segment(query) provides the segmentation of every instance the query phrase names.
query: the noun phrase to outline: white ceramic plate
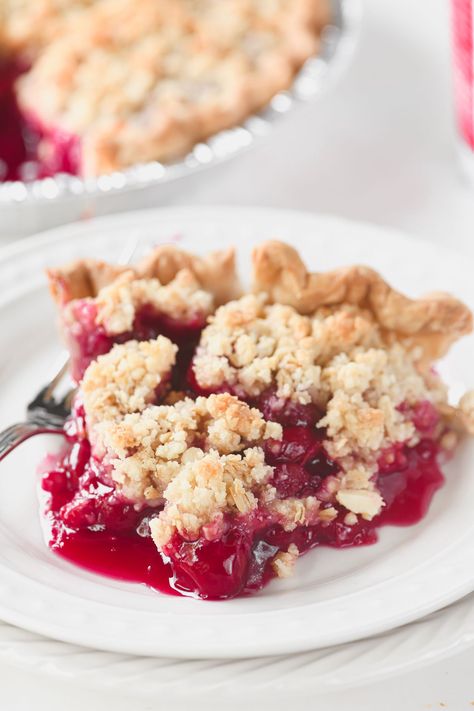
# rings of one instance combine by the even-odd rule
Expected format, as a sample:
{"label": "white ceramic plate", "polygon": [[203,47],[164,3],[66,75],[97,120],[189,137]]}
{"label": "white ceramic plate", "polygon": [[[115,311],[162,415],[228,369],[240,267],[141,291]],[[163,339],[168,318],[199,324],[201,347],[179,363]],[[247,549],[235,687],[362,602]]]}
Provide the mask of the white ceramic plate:
{"label": "white ceramic plate", "polygon": [[138,657],[95,650],[55,641],[4,623],[0,623],[0,660],[33,672],[49,675],[82,687],[114,691],[135,698],[153,699],[153,711],[172,709],[209,709],[218,690],[220,707],[230,711],[248,704],[250,708],[264,709],[268,707],[289,708],[290,704],[317,694],[365,685],[435,663],[469,649],[474,644],[474,599],[472,595],[449,607],[420,620],[384,634],[344,645],[283,657],[264,657],[260,659],[225,660],[175,660],[167,658]]}
{"label": "white ceramic plate", "polygon": [[[275,581],[256,597],[215,603],[163,596],[140,586],[125,584],[87,573],[55,557],[45,547],[41,538],[34,488],[36,463],[51,442],[41,437],[23,446],[0,466],[0,615],[8,622],[66,641],[116,652],[188,658],[243,657],[293,653],[342,643],[385,631],[425,615],[457,599],[474,589],[474,522],[471,503],[474,496],[474,478],[471,474],[474,452],[472,443],[465,444],[447,470],[447,485],[438,494],[425,521],[414,528],[384,528],[378,545],[361,549],[313,551],[298,563],[296,576],[286,581]],[[251,247],[259,240],[277,236],[294,242],[314,269],[364,261],[383,271],[396,286],[413,294],[441,287],[451,290],[473,304],[472,266],[457,255],[380,228],[290,212],[220,208],[216,209],[177,209],[131,214],[63,228],[8,248],[0,258],[0,334],[0,426],[20,417],[29,397],[48,376],[60,348],[55,334],[54,313],[46,292],[42,268],[83,254],[113,258],[133,232],[141,235],[144,248],[161,240],[178,239],[183,246],[201,252],[235,242],[246,265]],[[465,339],[450,355],[442,369],[457,395],[469,381],[473,339]]]}

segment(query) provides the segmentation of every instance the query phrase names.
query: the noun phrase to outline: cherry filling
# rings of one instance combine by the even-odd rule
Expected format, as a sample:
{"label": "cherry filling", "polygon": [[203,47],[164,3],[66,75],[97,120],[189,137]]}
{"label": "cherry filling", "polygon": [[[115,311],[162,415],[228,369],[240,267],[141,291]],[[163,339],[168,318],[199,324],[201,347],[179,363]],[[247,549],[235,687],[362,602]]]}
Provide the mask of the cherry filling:
{"label": "cherry filling", "polygon": [[52,176],[58,173],[68,173],[76,175],[80,174],[80,138],[56,129],[46,129],[35,116],[23,113],[18,106],[14,89],[15,79],[28,68],[14,63],[3,63],[0,67],[0,182],[11,180],[29,181]]}
{"label": "cherry filling", "polygon": [[36,174],[32,176],[27,174],[24,179],[41,178],[53,176],[59,173],[65,173],[78,176],[81,172],[81,142],[79,136],[70,133],[59,128],[47,127],[42,123],[36,115],[23,113],[21,118],[26,130],[34,140],[35,151],[32,164],[36,167]]}
{"label": "cherry filling", "polygon": [[[271,565],[276,554],[294,544],[301,554],[320,545],[340,548],[370,544],[377,541],[377,529],[384,524],[411,525],[421,520],[427,511],[433,496],[444,480],[437,461],[439,452],[436,442],[425,436],[414,449],[401,444],[382,454],[379,464],[378,485],[386,503],[382,513],[370,522],[359,517],[356,524],[347,523],[347,510],[329,501],[328,478],[338,473],[339,467],[327,454],[321,442],[325,432],[302,424],[284,426],[283,441],[268,441],[265,446],[266,461],[274,467],[272,482],[279,498],[315,496],[322,502],[321,507],[332,506],[338,509],[337,517],[327,523],[299,527],[288,532],[264,510],[259,509],[245,516],[226,515],[219,539],[187,541],[176,532],[160,556],[150,536],[148,522],[160,510],[149,508],[138,510],[116,492],[104,467],[91,456],[89,443],[84,434],[83,416],[79,408],[66,430],[67,446],[66,452],[53,462],[49,460],[42,478],[42,487],[46,502],[47,537],[50,547],[63,557],[91,571],[123,580],[143,583],[162,592],[211,599],[224,599],[259,591],[275,574]],[[300,422],[316,416],[316,407],[305,406]],[[288,410],[279,406],[279,418],[286,421]]]}
{"label": "cherry filling", "polygon": [[95,304],[85,301],[79,301],[74,306],[74,321],[71,326],[66,326],[66,337],[71,357],[71,370],[72,376],[77,383],[81,380],[88,365],[100,355],[108,353],[115,343],[124,343],[133,339],[140,341],[150,340],[162,335],[167,337],[179,346],[176,372],[185,373],[201,332],[205,325],[205,316],[197,315],[186,321],[176,319],[157,311],[150,305],[145,305],[138,310],[135,316],[132,330],[112,336],[107,334],[103,326],[96,324],[97,308]]}

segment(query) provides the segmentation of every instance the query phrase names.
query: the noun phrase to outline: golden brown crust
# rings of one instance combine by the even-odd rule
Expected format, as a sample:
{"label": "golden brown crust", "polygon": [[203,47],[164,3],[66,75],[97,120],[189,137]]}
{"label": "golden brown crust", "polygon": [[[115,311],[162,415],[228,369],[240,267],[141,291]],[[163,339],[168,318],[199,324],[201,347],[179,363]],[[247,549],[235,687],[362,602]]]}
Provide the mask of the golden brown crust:
{"label": "golden brown crust", "polygon": [[323,273],[310,273],[294,248],[282,242],[268,240],[253,251],[254,291],[265,291],[273,302],[291,305],[302,314],[314,313],[318,308],[346,303],[359,306],[371,312],[389,341],[398,340],[411,348],[420,347],[422,360],[426,363],[433,361],[445,354],[452,343],[462,336],[472,331],[473,319],[467,306],[451,295],[439,291],[414,300],[407,297],[394,290],[376,271],[364,266],[346,267]]}
{"label": "golden brown crust", "polygon": [[193,273],[202,288],[213,295],[218,305],[237,297],[241,292],[235,266],[235,252],[232,248],[211,253],[203,257],[190,254],[172,245],[160,245],[134,267],[113,265],[103,261],[89,259],[77,260],[61,267],[48,269],[47,273],[50,291],[55,302],[62,306],[75,299],[90,297],[94,298],[102,288],[109,285],[119,276],[127,271],[133,271],[138,278],[157,278],[163,286],[173,280],[179,271],[186,268]]}
{"label": "golden brown crust", "polygon": [[172,245],[164,245],[157,248],[137,266],[136,271],[141,278],[157,278],[163,284],[169,283],[181,269],[189,269],[196,277],[201,287],[213,295],[218,306],[239,296],[241,291],[236,269],[234,248],[223,250],[214,251],[203,257],[193,255]]}
{"label": "golden brown crust", "polygon": [[124,272],[127,268],[92,259],[80,259],[57,268],[51,268],[47,270],[49,289],[54,301],[59,305],[63,305],[75,299],[94,297],[104,287],[108,285]]}

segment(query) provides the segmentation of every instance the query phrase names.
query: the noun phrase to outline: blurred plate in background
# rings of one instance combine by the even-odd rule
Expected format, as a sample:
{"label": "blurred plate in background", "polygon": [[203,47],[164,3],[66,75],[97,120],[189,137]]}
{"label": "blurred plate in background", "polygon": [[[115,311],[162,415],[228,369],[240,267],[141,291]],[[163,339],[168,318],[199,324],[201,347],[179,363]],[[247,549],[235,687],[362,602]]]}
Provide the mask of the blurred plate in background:
{"label": "blurred plate in background", "polygon": [[122,172],[86,179],[64,174],[27,183],[18,181],[0,183],[0,237],[20,236],[79,219],[85,216],[101,215],[166,202],[167,194],[166,185],[177,180],[182,180],[206,168],[213,167],[253,146],[259,139],[267,135],[279,119],[293,110],[297,105],[317,99],[328,89],[350,62],[358,35],[361,11],[360,0],[331,0],[333,21],[322,32],[320,53],[307,61],[298,74],[290,90],[277,94],[265,110],[248,118],[242,125],[218,133],[204,143],[200,143],[182,160],[166,165],[155,162],[137,166]]}

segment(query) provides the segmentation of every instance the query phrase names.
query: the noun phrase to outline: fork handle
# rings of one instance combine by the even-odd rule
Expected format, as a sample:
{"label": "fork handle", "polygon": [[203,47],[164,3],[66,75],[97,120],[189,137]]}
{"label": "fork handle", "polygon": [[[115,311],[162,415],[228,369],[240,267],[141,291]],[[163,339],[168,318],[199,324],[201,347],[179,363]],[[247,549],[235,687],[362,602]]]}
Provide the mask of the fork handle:
{"label": "fork handle", "polygon": [[50,433],[58,433],[57,429],[39,427],[33,423],[17,423],[0,432],[0,461],[4,458],[19,445],[31,437],[37,434]]}

